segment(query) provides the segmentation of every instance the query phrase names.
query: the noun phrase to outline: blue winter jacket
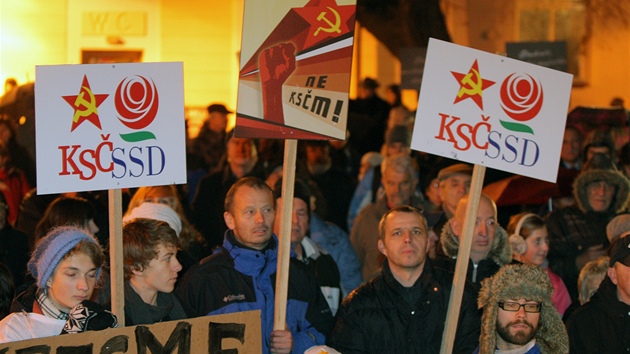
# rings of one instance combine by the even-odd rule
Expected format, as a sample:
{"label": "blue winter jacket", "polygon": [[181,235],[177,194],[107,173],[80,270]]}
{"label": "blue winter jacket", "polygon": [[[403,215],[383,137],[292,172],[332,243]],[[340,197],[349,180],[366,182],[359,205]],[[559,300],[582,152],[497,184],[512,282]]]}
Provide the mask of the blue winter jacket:
{"label": "blue winter jacket", "polygon": [[[180,297],[198,316],[222,314],[253,310],[261,310],[262,339],[263,353],[270,353],[270,341],[274,318],[274,307],[277,260],[277,239],[274,235],[265,249],[255,250],[239,244],[235,239],[232,231],[228,230],[225,235],[223,246],[188,271],[183,278],[177,290]],[[331,311],[312,274],[306,265],[292,257],[289,272],[289,283],[286,319],[287,325],[293,336],[293,352],[302,353],[313,345],[325,344],[325,336],[330,332],[333,322]]]}

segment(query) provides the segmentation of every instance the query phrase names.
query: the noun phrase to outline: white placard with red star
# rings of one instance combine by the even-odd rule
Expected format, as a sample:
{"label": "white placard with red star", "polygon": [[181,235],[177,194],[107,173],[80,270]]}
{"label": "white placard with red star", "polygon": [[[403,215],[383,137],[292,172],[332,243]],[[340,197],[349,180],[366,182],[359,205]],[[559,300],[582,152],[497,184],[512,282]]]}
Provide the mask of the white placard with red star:
{"label": "white placard with red star", "polygon": [[556,181],[563,136],[572,83],[572,75],[562,72],[430,38],[411,145],[413,149],[552,182]]}
{"label": "white placard with red star", "polygon": [[105,64],[37,66],[35,91],[37,188],[39,194],[138,187],[186,182],[183,81],[183,63],[133,63],[129,64]]}

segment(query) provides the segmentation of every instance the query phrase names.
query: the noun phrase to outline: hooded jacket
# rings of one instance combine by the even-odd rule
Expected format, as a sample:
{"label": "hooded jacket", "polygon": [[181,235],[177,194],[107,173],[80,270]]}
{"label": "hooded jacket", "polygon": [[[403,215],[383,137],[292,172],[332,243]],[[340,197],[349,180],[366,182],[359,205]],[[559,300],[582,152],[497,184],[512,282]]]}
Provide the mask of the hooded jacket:
{"label": "hooded jacket", "polygon": [[522,264],[512,264],[504,267],[492,277],[483,281],[481,290],[478,299],[478,306],[483,309],[481,327],[479,354],[491,354],[495,352],[496,346],[496,326],[499,307],[498,302],[503,300],[524,298],[532,301],[536,301],[542,304],[538,326],[538,330],[535,337],[538,346],[542,354],[564,354],[569,352],[568,336],[563,322],[559,314],[552,304],[551,297],[553,287],[545,270],[537,266]]}
{"label": "hooded jacket", "polygon": [[[573,191],[577,206],[555,210],[548,215],[546,222],[550,240],[550,248],[548,256],[550,268],[563,279],[573,301],[577,300],[577,280],[579,273],[576,263],[577,257],[590,247],[600,245],[604,248],[610,246],[606,234],[606,226],[615,215],[625,210],[630,196],[630,181],[619,172],[607,156],[602,154],[595,154],[585,166],[574,182]],[[599,181],[604,181],[615,186],[616,192],[608,210],[601,212],[594,211],[588,201],[588,184]]]}
{"label": "hooded jacket", "polygon": [[[492,247],[487,257],[476,264],[470,260],[467,272],[467,280],[472,283],[477,291],[480,289],[482,280],[493,275],[503,266],[510,263],[512,259],[512,251],[508,239],[508,233],[499,225],[497,225]],[[455,270],[457,256],[459,249],[459,239],[454,233],[449,222],[447,222],[442,230],[440,240],[444,253],[447,258],[439,258],[434,261],[434,265],[451,271]]]}

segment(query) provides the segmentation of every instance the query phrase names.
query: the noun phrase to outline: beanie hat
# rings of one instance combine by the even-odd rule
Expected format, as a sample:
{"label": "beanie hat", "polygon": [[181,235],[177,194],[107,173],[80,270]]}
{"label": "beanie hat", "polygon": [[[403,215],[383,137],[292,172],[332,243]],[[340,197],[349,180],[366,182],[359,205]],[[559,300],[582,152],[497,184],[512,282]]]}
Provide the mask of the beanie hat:
{"label": "beanie hat", "polygon": [[576,178],[573,184],[573,193],[579,208],[584,212],[593,211],[588,201],[588,195],[587,186],[593,182],[603,181],[611,184],[615,186],[615,195],[608,211],[610,212],[619,213],[624,210],[628,202],[630,195],[630,181],[618,170],[609,156],[601,153],[596,153],[585,165],[580,173]]}
{"label": "beanie hat", "polygon": [[531,301],[536,301],[542,304],[536,337],[536,342],[539,346],[543,354],[563,354],[569,352],[568,337],[565,327],[559,314],[553,306],[551,298],[554,289],[545,270],[541,267],[525,264],[510,264],[503,267],[493,276],[482,281],[482,286],[478,299],[478,306],[483,309],[480,338],[480,354],[491,354],[495,352],[496,344],[496,325],[499,306],[498,302],[503,300],[524,298]]}
{"label": "beanie hat", "polygon": [[[294,185],[294,197],[302,200],[306,203],[307,207],[307,211],[310,216],[311,208],[310,204],[312,194],[310,189],[306,183],[299,179],[296,179]],[[276,181],[274,188],[273,193],[274,200],[275,199],[281,198],[283,194],[282,187],[282,177]]]}
{"label": "beanie hat", "polygon": [[406,146],[410,146],[410,134],[409,129],[405,126],[400,125],[396,125],[388,129],[385,134],[385,144],[401,143]]}
{"label": "beanie hat", "polygon": [[133,209],[132,209],[130,213],[123,218],[123,223],[127,223],[137,218],[141,218],[152,219],[166,222],[175,231],[178,238],[182,230],[182,224],[179,215],[169,206],[164,204],[158,203],[145,202]]}
{"label": "beanie hat", "polygon": [[607,225],[606,230],[606,234],[608,239],[610,243],[612,243],[621,236],[630,232],[630,214],[620,214],[612,219]]}
{"label": "beanie hat", "polygon": [[[83,240],[88,241],[100,246],[97,240],[93,237],[89,235],[82,229],[71,226],[65,226],[52,229],[38,243],[27,265],[28,269],[33,277],[36,279],[36,283],[39,288],[45,288],[47,282],[52,275],[56,267],[63,259],[70,250]],[[98,278],[101,268],[97,269],[96,277]]]}

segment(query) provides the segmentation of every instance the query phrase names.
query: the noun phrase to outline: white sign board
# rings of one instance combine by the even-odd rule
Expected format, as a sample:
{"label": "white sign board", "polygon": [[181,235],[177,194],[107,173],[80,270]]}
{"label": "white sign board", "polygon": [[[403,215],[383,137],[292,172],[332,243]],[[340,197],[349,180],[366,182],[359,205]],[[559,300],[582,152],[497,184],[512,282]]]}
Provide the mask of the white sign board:
{"label": "white sign board", "polygon": [[433,39],[430,38],[411,145],[413,149],[552,182],[556,181],[560,154],[572,82],[572,75],[508,58]]}
{"label": "white sign board", "polygon": [[38,194],[125,188],[186,182],[184,102],[183,93],[183,63],[132,63],[128,64],[106,64],[37,66],[35,91],[37,171]]}

